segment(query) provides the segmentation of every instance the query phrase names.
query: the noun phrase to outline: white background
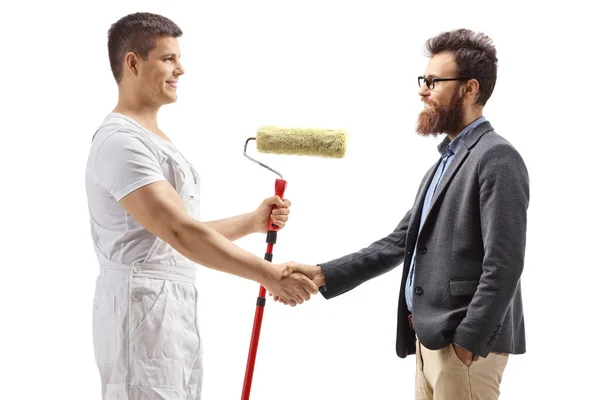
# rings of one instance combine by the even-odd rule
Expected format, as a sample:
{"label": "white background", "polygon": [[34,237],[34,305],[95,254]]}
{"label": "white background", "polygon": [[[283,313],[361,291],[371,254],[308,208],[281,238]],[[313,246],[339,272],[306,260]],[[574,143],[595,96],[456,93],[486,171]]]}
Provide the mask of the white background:
{"label": "white background", "polygon": [[[465,27],[489,34],[498,48],[499,65],[497,87],[484,112],[497,131],[517,147],[529,167],[531,187],[526,265],[522,278],[527,334],[527,354],[510,358],[501,388],[504,399],[589,399],[598,380],[598,230],[597,164],[598,142],[597,19],[584,2],[521,2],[499,8],[499,2],[273,1],[143,1],[111,2],[3,2],[1,8],[1,162],[2,289],[0,293],[0,399],[100,399],[100,383],[93,356],[91,314],[94,283],[98,269],[90,236],[83,172],[93,132],[118,100],[108,61],[105,36],[110,24],[131,11],[152,11],[172,18],[185,32],[180,42],[186,74],[180,80],[179,101],[159,113],[160,125],[202,173],[204,220],[212,220],[250,211],[273,192],[274,175],[242,157],[243,143],[262,124],[348,129],[348,155],[342,160],[275,156],[250,153],[283,173],[293,205],[290,224],[279,235],[274,261],[324,262],[357,250],[390,233],[413,202],[422,175],[437,159],[437,138],[421,138],[413,130],[421,107],[416,79],[428,63],[422,52],[425,40],[444,30]],[[329,302],[320,296],[293,309],[269,301],[265,313],[252,390],[252,399],[411,399],[414,388],[415,358],[399,359],[395,354],[396,311],[401,267]],[[259,284],[203,268],[199,272],[201,326],[205,349],[204,400],[240,399]],[[253,235],[237,243],[262,258],[265,248],[264,235]]]}

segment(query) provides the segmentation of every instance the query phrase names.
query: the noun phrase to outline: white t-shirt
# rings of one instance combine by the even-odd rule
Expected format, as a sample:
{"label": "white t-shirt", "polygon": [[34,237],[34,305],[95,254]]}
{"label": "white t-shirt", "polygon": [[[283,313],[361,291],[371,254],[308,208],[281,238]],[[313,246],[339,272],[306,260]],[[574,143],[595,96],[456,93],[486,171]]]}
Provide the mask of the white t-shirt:
{"label": "white t-shirt", "polygon": [[122,198],[139,188],[161,180],[166,180],[176,188],[175,174],[171,160],[175,157],[187,176],[192,176],[191,167],[183,157],[174,144],[154,134],[129,117],[118,113],[111,113],[106,117],[93,138],[86,169],[86,185],[92,236],[96,252],[100,252],[107,260],[126,265],[144,260],[156,237],[136,222],[119,203]]}

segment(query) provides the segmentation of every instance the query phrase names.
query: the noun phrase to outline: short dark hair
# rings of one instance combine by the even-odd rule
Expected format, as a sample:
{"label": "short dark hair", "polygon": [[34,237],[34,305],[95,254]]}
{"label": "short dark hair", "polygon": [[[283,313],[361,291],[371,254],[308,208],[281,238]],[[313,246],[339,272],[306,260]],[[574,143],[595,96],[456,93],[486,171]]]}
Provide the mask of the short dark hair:
{"label": "short dark hair", "polygon": [[445,51],[449,51],[453,54],[458,70],[457,72],[459,76],[471,79],[476,79],[479,83],[479,92],[475,103],[484,106],[490,97],[494,89],[497,77],[497,60],[495,47],[491,39],[483,33],[476,33],[467,29],[458,29],[452,31],[444,32],[428,40],[425,46],[427,55],[430,57]]}
{"label": "short dark hair", "polygon": [[123,63],[125,55],[129,52],[134,52],[143,59],[147,59],[149,52],[156,46],[156,38],[165,36],[176,37],[182,36],[182,31],[172,20],[160,15],[149,13],[133,13],[121,18],[116,22],[112,24],[108,32],[108,50],[111,69],[115,80],[119,83],[122,77],[123,71]]}

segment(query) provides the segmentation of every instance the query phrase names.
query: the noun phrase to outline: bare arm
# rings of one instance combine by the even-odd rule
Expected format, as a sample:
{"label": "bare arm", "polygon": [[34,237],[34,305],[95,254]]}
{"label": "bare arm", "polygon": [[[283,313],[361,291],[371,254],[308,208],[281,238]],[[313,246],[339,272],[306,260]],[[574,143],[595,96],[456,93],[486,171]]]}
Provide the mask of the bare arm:
{"label": "bare arm", "polygon": [[266,233],[268,227],[269,219],[272,218],[274,223],[282,230],[288,220],[288,216],[290,211],[291,202],[287,199],[283,200],[277,196],[273,196],[264,200],[255,211],[229,218],[208,222],[205,224],[221,234],[231,241],[233,241],[252,233]]}
{"label": "bare arm", "polygon": [[229,240],[234,241],[257,231],[257,229],[254,223],[254,219],[253,213],[247,213],[229,218],[207,222],[204,224],[218,232]]}
{"label": "bare arm", "polygon": [[281,297],[289,298],[298,303],[302,303],[304,293],[316,293],[317,289],[313,282],[298,274],[290,283],[282,279],[283,266],[272,264],[244,250],[232,243],[211,227],[188,216],[183,202],[178,194],[167,181],[160,181],[144,186],[121,199],[120,203],[131,216],[146,229],[169,244],[186,258],[210,268],[255,281],[274,293],[282,293]]}

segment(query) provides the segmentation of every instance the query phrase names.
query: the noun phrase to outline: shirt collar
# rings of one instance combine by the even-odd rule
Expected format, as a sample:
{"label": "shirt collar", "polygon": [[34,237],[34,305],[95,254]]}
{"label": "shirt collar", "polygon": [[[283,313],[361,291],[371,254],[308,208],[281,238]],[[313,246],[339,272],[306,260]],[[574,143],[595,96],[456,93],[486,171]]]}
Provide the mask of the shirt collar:
{"label": "shirt collar", "polygon": [[474,129],[482,123],[486,121],[485,117],[482,116],[471,123],[464,128],[452,141],[447,137],[438,145],[438,149],[439,153],[443,156],[449,156],[454,155],[458,151],[458,147],[461,141],[463,140],[474,131]]}

